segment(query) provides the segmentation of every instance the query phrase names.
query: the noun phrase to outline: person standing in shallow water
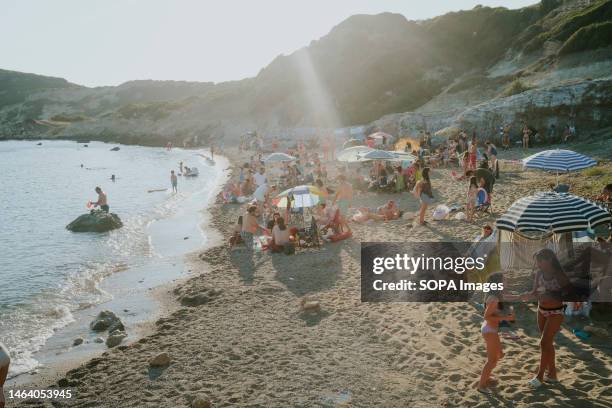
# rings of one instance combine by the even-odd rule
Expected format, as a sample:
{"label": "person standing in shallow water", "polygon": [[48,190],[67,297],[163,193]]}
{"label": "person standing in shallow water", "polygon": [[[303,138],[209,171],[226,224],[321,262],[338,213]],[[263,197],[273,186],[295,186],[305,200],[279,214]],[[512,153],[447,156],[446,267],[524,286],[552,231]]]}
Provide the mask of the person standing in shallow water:
{"label": "person standing in shallow water", "polygon": [[172,169],[170,178],[173,192],[176,193],[178,192],[177,188],[178,180],[177,176],[174,171]]}
{"label": "person standing in shallow water", "polygon": [[99,206],[102,211],[109,212],[109,207],[106,194],[98,185],[95,189],[95,191],[98,195],[98,199],[94,204],[93,202],[93,207],[97,207]]}

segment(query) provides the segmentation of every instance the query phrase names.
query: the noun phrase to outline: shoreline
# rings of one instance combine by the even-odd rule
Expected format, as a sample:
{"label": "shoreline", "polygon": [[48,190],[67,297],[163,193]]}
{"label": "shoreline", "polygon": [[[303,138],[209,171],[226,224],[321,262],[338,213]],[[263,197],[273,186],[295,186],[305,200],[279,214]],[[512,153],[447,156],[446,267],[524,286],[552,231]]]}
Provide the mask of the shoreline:
{"label": "shoreline", "polygon": [[[305,249],[292,256],[279,254],[248,257],[243,251],[229,251],[224,243],[190,254],[188,262],[194,267],[194,275],[176,284],[170,294],[181,306],[153,323],[152,333],[131,344],[120,346],[69,371],[59,379],[61,385],[79,391],[75,399],[58,401],[59,406],[79,406],[95,400],[99,406],[190,406],[197,397],[209,400],[213,406],[379,406],[402,407],[412,404],[421,407],[456,406],[488,406],[485,398],[472,387],[485,358],[479,328],[483,314],[471,303],[428,303],[369,304],[360,302],[360,240],[365,237],[372,241],[438,241],[450,236],[468,241],[479,231],[481,223],[490,222],[496,217],[486,214],[476,222],[448,220],[410,229],[405,219],[384,223],[350,224],[356,238],[314,249]],[[585,324],[579,318],[565,324],[560,334],[558,356],[561,386],[530,393],[525,385],[538,361],[538,335],[534,311],[528,307],[516,307],[520,325],[511,329],[518,339],[503,341],[507,354],[499,370],[500,385],[488,403],[498,407],[542,403],[569,407],[575,399],[594,400],[604,398],[607,381],[601,371],[607,355],[604,342],[581,343],[571,332],[571,326]],[[516,170],[509,162],[497,191],[497,215],[509,203],[529,190],[545,188],[555,175],[543,174],[539,177]],[[222,236],[229,232],[242,206],[214,203],[208,207],[209,227]],[[438,169],[433,179],[435,194],[450,202],[464,196],[463,184],[443,184],[451,169]],[[384,203],[393,194],[365,193],[359,197],[359,205],[374,206]],[[152,369],[148,362],[162,352],[170,355],[170,365],[162,369]],[[407,194],[401,196],[403,208],[412,216],[418,204]],[[314,315],[299,307],[303,300],[318,302],[321,310]],[[233,166],[238,163],[234,155],[226,154]],[[582,180],[570,180],[574,186]]]}
{"label": "shoreline", "polygon": [[[107,353],[110,349],[103,343],[94,345],[92,339],[102,334],[94,333],[89,329],[89,323],[99,311],[109,309],[115,312],[122,320],[128,330],[128,336],[118,347],[127,346],[153,333],[156,320],[170,314],[180,306],[172,291],[179,285],[193,277],[193,263],[199,253],[208,248],[218,245],[220,238],[214,229],[211,234],[209,209],[214,204],[216,195],[224,185],[228,176],[227,167],[229,160],[221,155],[216,155],[216,165],[220,174],[209,195],[206,204],[195,211],[200,220],[195,224],[204,241],[202,245],[178,255],[179,261],[174,261],[175,254],[161,259],[163,264],[170,265],[173,270],[165,282],[146,288],[139,288],[138,300],[134,301],[131,294],[114,294],[112,299],[86,308],[72,311],[73,321],[57,330],[33,356],[39,361],[39,366],[27,372],[21,373],[7,379],[5,390],[9,388],[40,388],[56,381],[69,371],[92,359]],[[142,274],[143,266],[130,267],[127,271],[113,274],[100,282],[101,287],[107,285],[112,279],[120,283],[128,277],[133,280],[135,274]],[[129,301],[143,307],[143,311],[137,312],[123,308]],[[85,339],[82,345],[75,347],[71,343],[77,336]],[[203,150],[191,149],[179,148],[183,150]],[[81,336],[85,331],[87,336]]]}

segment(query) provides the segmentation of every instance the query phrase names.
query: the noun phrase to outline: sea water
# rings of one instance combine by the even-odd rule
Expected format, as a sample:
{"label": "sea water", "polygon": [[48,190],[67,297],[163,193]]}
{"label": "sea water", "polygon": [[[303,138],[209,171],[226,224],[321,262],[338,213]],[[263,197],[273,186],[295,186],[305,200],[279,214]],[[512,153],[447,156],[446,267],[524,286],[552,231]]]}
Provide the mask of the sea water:
{"label": "sea water", "polygon": [[[44,347],[75,321],[75,316],[89,310],[93,313],[123,296],[127,297],[175,279],[184,254],[202,247],[208,237],[202,229],[202,210],[212,199],[216,188],[224,176],[224,162],[218,159],[216,165],[204,159],[201,151],[117,145],[94,142],[86,144],[66,141],[6,141],[0,143],[0,340],[9,348],[12,360],[9,377],[30,371],[40,364],[38,356]],[[111,212],[118,214],[125,225],[120,229],[105,233],[72,233],[64,227],[79,215],[87,212],[86,202],[97,200],[95,186],[100,186],[107,194]],[[170,170],[180,173],[179,164],[182,160],[186,166],[199,168],[199,177],[179,177],[178,194],[173,194],[170,184]],[[79,333],[84,330],[78,326],[73,332]],[[116,145],[120,150],[110,151]],[[142,307],[142,313],[151,312]]]}

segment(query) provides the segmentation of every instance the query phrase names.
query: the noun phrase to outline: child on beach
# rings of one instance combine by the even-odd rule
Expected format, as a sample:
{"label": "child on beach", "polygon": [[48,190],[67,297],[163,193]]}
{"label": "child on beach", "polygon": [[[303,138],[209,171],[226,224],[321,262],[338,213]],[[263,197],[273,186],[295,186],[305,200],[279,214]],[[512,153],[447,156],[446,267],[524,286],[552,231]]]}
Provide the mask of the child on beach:
{"label": "child on beach", "polygon": [[477,203],[477,197],[479,188],[476,177],[472,176],[469,181],[470,183],[468,188],[466,205],[467,219],[468,221],[472,221],[474,217],[474,214]]}
{"label": "child on beach", "polygon": [[229,242],[230,248],[231,248],[243,242],[241,235],[243,220],[243,215],[239,216],[237,222],[234,227],[233,231],[233,235],[230,237]]}
{"label": "child on beach", "polygon": [[[477,391],[484,393],[490,393],[489,386],[494,384],[496,381],[491,375],[499,360],[504,356],[500,338],[498,331],[499,323],[503,320],[510,321],[514,321],[514,314],[511,309],[509,315],[502,314],[504,307],[502,296],[502,292],[491,290],[487,295],[485,299],[484,321],[481,326],[481,332],[486,345],[487,357],[487,361],[484,366],[481,373],[480,379],[477,385]],[[489,283],[495,283],[500,284],[504,281],[501,273],[494,273],[488,280]]]}

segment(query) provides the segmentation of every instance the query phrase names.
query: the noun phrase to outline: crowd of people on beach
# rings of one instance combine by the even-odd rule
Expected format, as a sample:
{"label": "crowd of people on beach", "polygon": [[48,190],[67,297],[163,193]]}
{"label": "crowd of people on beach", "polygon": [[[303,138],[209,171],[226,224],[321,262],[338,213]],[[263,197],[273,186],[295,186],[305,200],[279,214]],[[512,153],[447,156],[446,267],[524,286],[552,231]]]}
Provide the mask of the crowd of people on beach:
{"label": "crowd of people on beach", "polygon": [[[437,202],[431,179],[431,172],[438,168],[451,168],[452,181],[466,183],[465,204],[451,210],[458,214],[463,209],[466,222],[474,222],[479,212],[492,212],[494,186],[500,177],[500,165],[497,146],[493,140],[479,141],[474,132],[470,137],[464,130],[456,136],[448,138],[434,147],[430,132],[423,132],[417,141],[404,144],[403,151],[413,155],[414,160],[402,162],[378,160],[348,165],[334,161],[333,144],[328,141],[322,146],[322,158],[317,149],[305,148],[306,143],[299,141],[284,151],[276,139],[272,146],[272,153],[282,151],[294,157],[294,161],[283,162],[278,166],[267,166],[262,152],[263,138],[258,139],[259,153],[254,155],[238,169],[238,180],[232,180],[220,195],[220,199],[227,203],[246,204],[246,212],[239,217],[229,242],[232,248],[243,242],[249,251],[255,247],[254,238],[259,230],[266,237],[260,247],[275,253],[293,254],[305,232],[297,225],[300,219],[292,206],[278,207],[277,200],[281,191],[303,184],[313,185],[320,193],[320,202],[311,209],[313,220],[321,231],[335,221],[350,232],[349,223],[385,222],[402,218],[404,213],[393,198],[378,207],[352,207],[354,195],[369,191],[402,194],[410,193],[419,203],[412,225],[427,225],[428,209]],[[499,331],[500,323],[514,322],[516,317],[508,302],[537,301],[537,322],[540,333],[540,363],[534,377],[527,384],[535,389],[558,381],[556,368],[554,339],[563,322],[565,306],[563,300],[572,287],[555,252],[544,248],[535,255],[535,277],[532,289],[528,292],[513,295],[493,291],[487,294],[483,306],[483,323],[481,329],[487,352],[487,359],[475,387],[481,392],[489,394],[497,381],[492,375],[493,370],[504,355]],[[524,125],[522,147],[526,149],[539,140],[529,126]],[[500,138],[503,150],[511,148],[508,125],[500,127]],[[612,201],[612,186],[608,185],[597,199],[609,205]],[[486,241],[496,231],[487,223],[476,241]],[[503,282],[503,276],[498,272],[488,277],[489,282]],[[382,141],[382,148],[393,150],[394,139]],[[297,214],[305,213],[302,207]]]}

